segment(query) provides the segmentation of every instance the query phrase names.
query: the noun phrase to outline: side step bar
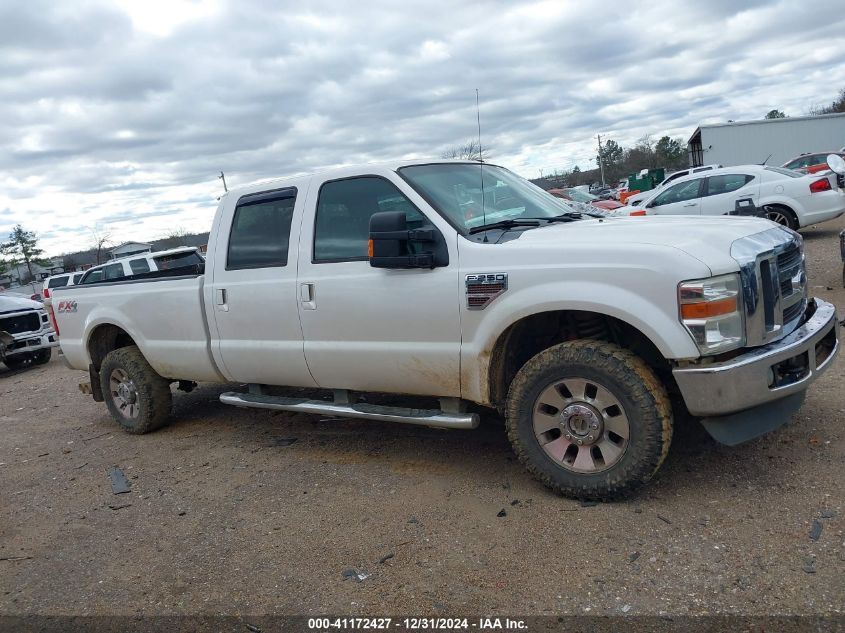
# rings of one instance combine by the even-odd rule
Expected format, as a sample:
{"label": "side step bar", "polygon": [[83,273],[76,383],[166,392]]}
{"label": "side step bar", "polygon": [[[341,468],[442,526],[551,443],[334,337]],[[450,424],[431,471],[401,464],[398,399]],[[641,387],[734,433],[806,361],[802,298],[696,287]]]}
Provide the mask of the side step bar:
{"label": "side step bar", "polygon": [[475,429],[479,424],[479,416],[475,413],[460,413],[450,414],[436,409],[432,410],[382,406],[363,403],[351,404],[341,404],[325,401],[296,398],[232,392],[227,392],[219,395],[222,403],[244,408],[256,408],[291,411],[310,414],[329,415],[348,418],[386,421],[425,426],[456,429]]}

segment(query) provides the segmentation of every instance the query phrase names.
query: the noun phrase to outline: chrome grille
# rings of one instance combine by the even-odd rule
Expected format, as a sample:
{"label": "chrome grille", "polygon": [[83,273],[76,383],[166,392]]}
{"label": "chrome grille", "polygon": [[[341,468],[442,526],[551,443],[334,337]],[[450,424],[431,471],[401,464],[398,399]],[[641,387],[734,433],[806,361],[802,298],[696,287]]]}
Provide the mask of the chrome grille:
{"label": "chrome grille", "polygon": [[783,228],[774,228],[758,234],[737,240],[732,247],[731,254],[740,264],[745,312],[747,342],[749,346],[762,345],[778,339],[795,329],[807,306],[807,290],[804,258],[801,247],[801,237]]}
{"label": "chrome grille", "polygon": [[804,259],[798,243],[788,243],[777,256],[779,289],[782,297],[783,313],[782,321],[785,326],[800,317],[804,310],[806,303],[806,278],[804,264]]}

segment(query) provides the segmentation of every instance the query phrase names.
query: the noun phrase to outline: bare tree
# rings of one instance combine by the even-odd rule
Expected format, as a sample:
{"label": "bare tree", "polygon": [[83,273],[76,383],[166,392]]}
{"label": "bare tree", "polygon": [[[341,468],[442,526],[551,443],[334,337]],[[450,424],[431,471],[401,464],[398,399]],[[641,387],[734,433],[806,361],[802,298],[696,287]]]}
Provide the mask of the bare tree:
{"label": "bare tree", "polygon": [[166,234],[164,238],[161,238],[161,246],[165,248],[174,248],[186,245],[186,241],[185,238],[191,234],[183,227],[177,227],[172,229]]}
{"label": "bare tree", "polygon": [[65,272],[69,272],[74,271],[79,264],[76,254],[66,254],[62,256],[62,266]]}
{"label": "bare tree", "polygon": [[96,225],[90,229],[91,231],[93,240],[92,249],[95,250],[96,256],[96,262],[99,266],[102,262],[105,249],[112,244],[111,233],[98,225]]}
{"label": "bare tree", "polygon": [[482,148],[477,140],[471,139],[460,145],[453,146],[449,148],[441,154],[441,158],[448,159],[459,159],[479,161],[483,162],[490,158],[488,148]]}

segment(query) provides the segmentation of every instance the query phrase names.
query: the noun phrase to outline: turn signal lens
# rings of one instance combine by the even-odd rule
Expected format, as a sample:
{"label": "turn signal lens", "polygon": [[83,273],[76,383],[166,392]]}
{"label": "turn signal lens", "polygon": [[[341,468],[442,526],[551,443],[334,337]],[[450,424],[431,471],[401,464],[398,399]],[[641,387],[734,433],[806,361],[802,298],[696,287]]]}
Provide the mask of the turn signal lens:
{"label": "turn signal lens", "polygon": [[703,319],[731,313],[737,311],[737,301],[736,296],[714,301],[695,303],[681,304],[681,314],[684,319]]}
{"label": "turn signal lens", "polygon": [[629,215],[632,216],[645,216],[646,214],[646,210],[642,209],[644,210],[639,210],[630,212]]}
{"label": "turn signal lens", "polygon": [[372,239],[368,239],[368,257],[372,258],[374,253],[374,244]]}

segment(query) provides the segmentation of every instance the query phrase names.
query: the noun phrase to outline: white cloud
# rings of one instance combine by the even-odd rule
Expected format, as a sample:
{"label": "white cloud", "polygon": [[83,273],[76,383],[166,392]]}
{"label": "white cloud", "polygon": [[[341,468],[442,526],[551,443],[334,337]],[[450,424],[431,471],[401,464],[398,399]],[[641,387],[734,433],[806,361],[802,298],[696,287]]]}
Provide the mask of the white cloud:
{"label": "white cloud", "polygon": [[576,165],[593,168],[597,132],[627,146],[645,134],[689,135],[700,122],[758,118],[774,107],[799,116],[811,106],[830,102],[845,84],[845,61],[839,49],[845,18],[837,0],[816,0],[812,8],[790,0],[711,1],[679,0],[631,4],[617,0],[582,2],[513,2],[502,0],[468,3],[435,0],[281,3],[267,0],[81,0],[31,0],[0,5],[0,93],[0,238],[17,222],[44,235],[43,244],[50,254],[86,247],[91,227],[98,225],[125,239],[152,239],[177,226],[207,230],[222,186],[216,175],[225,170],[230,185],[335,165],[406,156],[431,157],[476,135],[475,88],[480,88],[483,139],[496,161],[531,177]]}

